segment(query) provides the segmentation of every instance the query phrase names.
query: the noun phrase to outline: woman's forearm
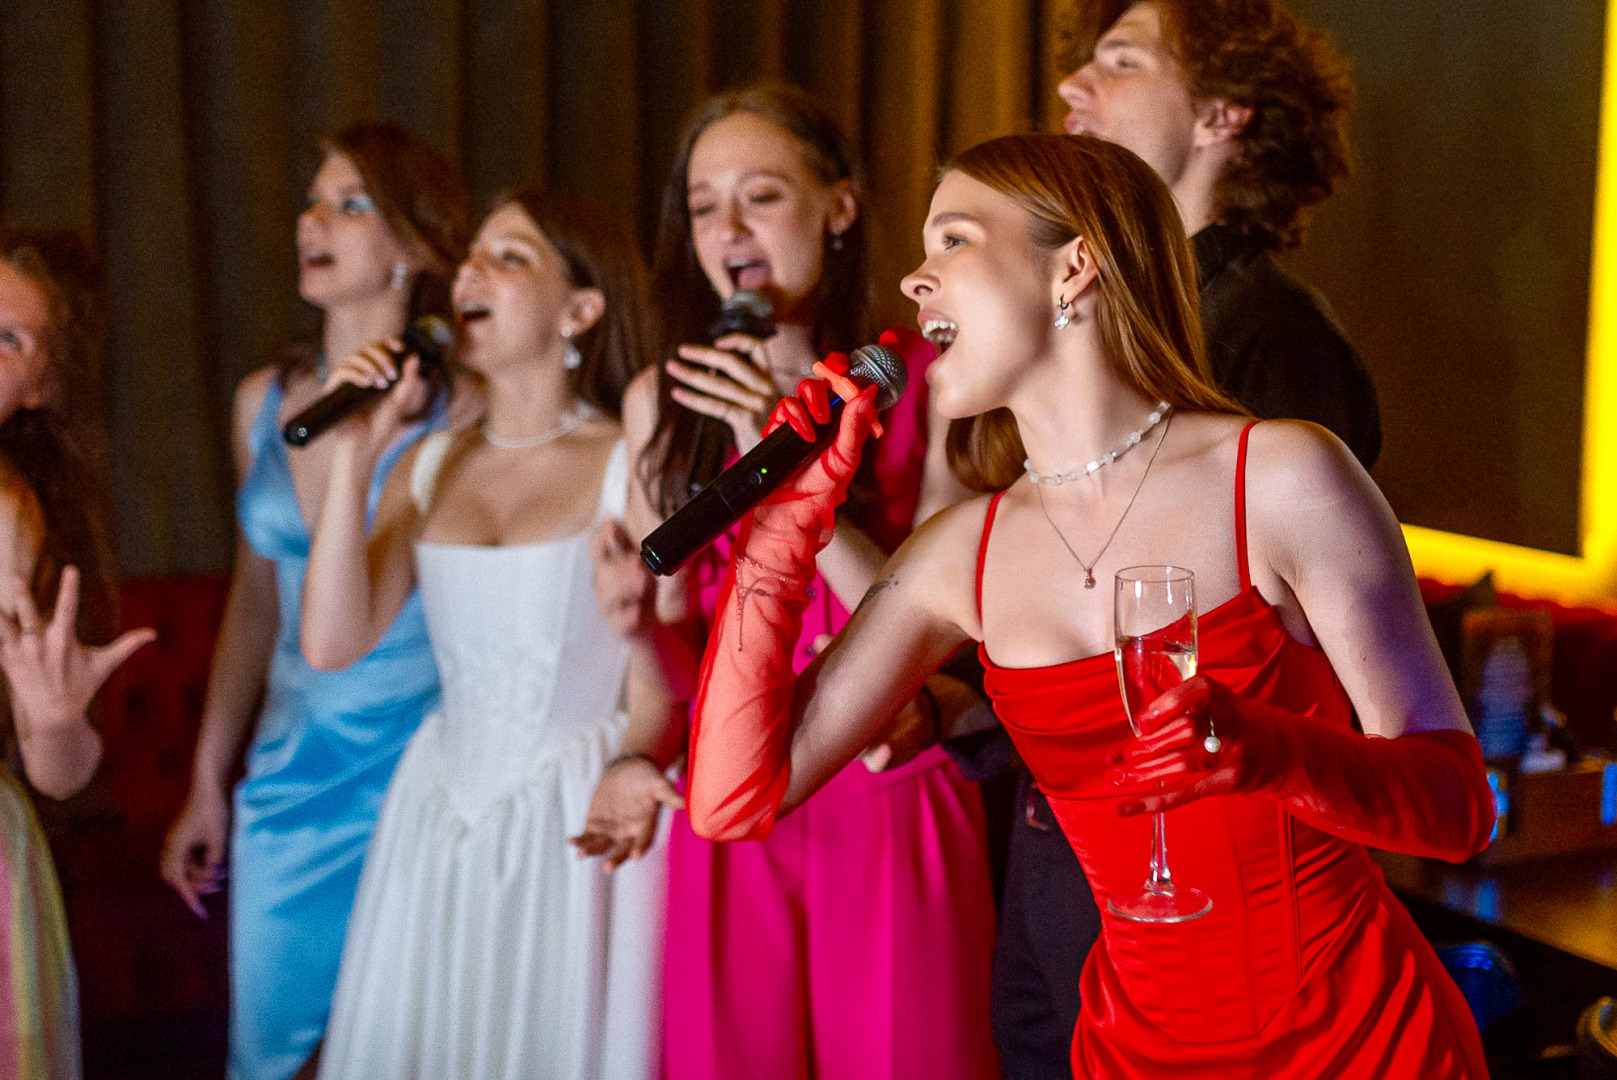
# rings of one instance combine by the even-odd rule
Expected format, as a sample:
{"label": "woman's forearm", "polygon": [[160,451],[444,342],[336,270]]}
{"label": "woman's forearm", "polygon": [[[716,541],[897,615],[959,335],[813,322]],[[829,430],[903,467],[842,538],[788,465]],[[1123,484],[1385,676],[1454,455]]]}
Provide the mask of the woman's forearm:
{"label": "woman's forearm", "polygon": [[222,791],[228,783],[231,770],[249,734],[263,689],[279,626],[279,609],[274,566],[239,539],[231,586],[215,645],[193,765],[192,787],[206,786]]}
{"label": "woman's forearm", "polygon": [[306,660],[318,670],[337,670],[350,666],[372,650],[385,631],[387,624],[378,618],[375,608],[366,514],[369,484],[376,462],[355,440],[346,440],[336,449],[319,519],[312,538],[303,587],[301,645]]}
{"label": "woman's forearm", "polygon": [[19,745],[25,771],[30,782],[36,790],[53,799],[65,799],[82,790],[92,777],[101,760],[102,744],[99,736],[90,725],[87,718],[81,716],[69,724],[46,726],[31,723],[22,727]]}
{"label": "woman's forearm", "polygon": [[837,514],[835,536],[817,557],[817,570],[823,576],[838,600],[851,612],[876,580],[888,556],[856,525],[844,514]]}
{"label": "woman's forearm", "polygon": [[678,700],[668,695],[660,684],[646,682],[631,668],[626,686],[625,701],[628,720],[620,750],[623,755],[643,755],[652,760],[659,770],[665,769],[684,754],[689,700]]}
{"label": "woman's forearm", "polygon": [[631,640],[629,667],[631,676],[641,684],[645,692],[655,694],[681,707],[686,707],[695,699],[702,652],[701,628],[693,619],[672,625],[657,624]]}

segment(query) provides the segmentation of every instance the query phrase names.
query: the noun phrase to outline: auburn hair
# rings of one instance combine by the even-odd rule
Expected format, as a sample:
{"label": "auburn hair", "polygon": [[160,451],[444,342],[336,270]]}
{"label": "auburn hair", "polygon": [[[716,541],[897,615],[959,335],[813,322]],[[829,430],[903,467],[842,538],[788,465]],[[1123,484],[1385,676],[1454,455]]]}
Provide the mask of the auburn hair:
{"label": "auburn hair", "polygon": [[583,358],[578,368],[568,373],[576,396],[615,418],[620,418],[623,393],[634,376],[654,359],[646,271],[638,246],[618,220],[598,205],[584,199],[536,189],[528,189],[497,198],[494,209],[509,205],[521,207],[561,259],[567,281],[576,288],[599,288],[604,298],[603,316],[573,341]]}
{"label": "auburn hair", "polygon": [[100,263],[80,237],[69,230],[0,227],[0,261],[35,285],[46,300],[49,318],[43,342],[45,362],[40,406],[20,409],[0,423],[0,458],[21,477],[39,506],[43,532],[29,587],[41,612],[53,610],[62,570],[69,565],[79,568],[81,594],[77,631],[83,641],[107,641],[116,629],[115,571],[111,549],[104,447],[100,433],[101,403],[95,399],[105,330],[104,279]]}
{"label": "auburn hair", "polygon": [[[1253,111],[1239,138],[1242,153],[1225,168],[1216,192],[1215,220],[1234,225],[1275,250],[1289,250],[1303,240],[1312,209],[1329,197],[1350,173],[1345,126],[1354,100],[1346,63],[1323,34],[1306,26],[1276,0],[1149,0],[1161,11],[1165,38],[1195,97],[1224,100]],[[1084,0],[1068,36],[1067,48],[1074,67],[1089,62],[1096,41],[1138,0]]]}
{"label": "auburn hair", "polygon": [[[993,139],[962,152],[944,167],[944,172],[957,171],[1012,199],[1029,214],[1029,242],[1052,253],[1081,236],[1096,264],[1096,317],[1101,340],[1121,379],[1145,397],[1188,410],[1240,412],[1244,410],[1214,385],[1206,357],[1201,327],[1194,255],[1168,187],[1140,158],[1119,145],[1089,136],[1025,133]],[[1012,413],[1000,409],[952,423],[947,443],[950,466],[962,483],[977,491],[1001,490],[1022,475],[1025,453]]]}
{"label": "auburn hair", "polygon": [[[402,245],[417,252],[426,264],[412,282],[407,323],[429,314],[452,319],[451,286],[456,269],[465,258],[470,237],[471,200],[459,170],[421,137],[396,123],[363,121],[344,128],[319,141],[321,160],[337,154],[353,164],[387,228]],[[283,382],[292,372],[313,367],[319,348],[306,345],[292,350],[279,366]]]}

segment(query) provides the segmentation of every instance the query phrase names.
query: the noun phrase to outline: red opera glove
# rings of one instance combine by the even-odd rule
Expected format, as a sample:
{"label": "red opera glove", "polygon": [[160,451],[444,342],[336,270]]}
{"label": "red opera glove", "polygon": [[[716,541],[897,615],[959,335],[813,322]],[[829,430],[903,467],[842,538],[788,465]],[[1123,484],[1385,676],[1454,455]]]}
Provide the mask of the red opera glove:
{"label": "red opera glove", "polygon": [[[861,447],[875,420],[874,386],[847,400],[835,442],[744,518],[732,562],[721,589],[715,623],[708,640],[691,728],[687,803],[693,830],[709,840],[763,839],[769,835],[789,780],[792,700],[796,677],[791,657],[799,639],[808,586],[814,580],[816,555],[832,538],[835,513],[858,466]],[[778,403],[768,429],[787,423],[813,438],[809,417],[829,421],[829,390],[822,380],[804,380],[798,396]]]}
{"label": "red opera glove", "polygon": [[[1115,783],[1164,785],[1162,792],[1119,807],[1125,815],[1169,809],[1209,795],[1273,793],[1297,819],[1335,836],[1388,851],[1460,861],[1486,848],[1494,823],[1494,805],[1477,739],[1466,731],[1448,730],[1415,732],[1388,739],[1347,731],[1237,694],[1202,674],[1163,694],[1137,717],[1141,734],[1108,773]],[[1221,744],[1214,754],[1205,748],[1207,735],[1214,733]]]}

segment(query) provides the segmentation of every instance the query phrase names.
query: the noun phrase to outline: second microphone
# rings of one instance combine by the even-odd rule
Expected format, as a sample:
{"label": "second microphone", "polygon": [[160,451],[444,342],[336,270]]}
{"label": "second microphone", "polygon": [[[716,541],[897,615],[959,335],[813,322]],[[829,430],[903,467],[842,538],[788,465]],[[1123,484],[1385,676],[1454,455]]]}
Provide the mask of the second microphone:
{"label": "second microphone", "polygon": [[[644,540],[641,546],[641,558],[653,572],[664,577],[675,573],[688,559],[710,543],[829,445],[837,433],[844,402],[840,397],[832,397],[830,422],[819,426],[819,439],[808,443],[789,425],[781,426],[723,472]],[[852,352],[847,377],[859,387],[877,386],[876,408],[887,409],[904,393],[908,372],[898,355],[881,345],[866,345]]]}
{"label": "second microphone", "polygon": [[[301,447],[338,423],[359,408],[386,393],[392,387],[373,387],[344,383],[328,392],[287,421],[282,432],[285,442],[295,447]],[[424,377],[443,364],[445,354],[454,342],[453,331],[445,320],[435,315],[426,315],[411,323],[400,337],[404,348],[394,354],[397,361],[414,353],[419,359],[420,371]]]}

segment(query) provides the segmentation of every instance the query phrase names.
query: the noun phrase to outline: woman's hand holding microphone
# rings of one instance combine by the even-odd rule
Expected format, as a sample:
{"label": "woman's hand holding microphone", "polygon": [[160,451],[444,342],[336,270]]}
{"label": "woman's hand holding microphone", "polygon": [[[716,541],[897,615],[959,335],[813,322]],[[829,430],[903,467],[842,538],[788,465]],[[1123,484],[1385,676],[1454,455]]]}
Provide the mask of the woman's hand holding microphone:
{"label": "woman's hand holding microphone", "polygon": [[406,355],[406,346],[399,338],[376,341],[347,357],[331,369],[321,390],[324,395],[344,383],[383,390],[385,394],[339,427],[350,438],[360,438],[369,458],[378,457],[427,405],[431,388],[421,375],[419,358],[413,353]]}
{"label": "woman's hand holding microphone", "polygon": [[729,425],[739,453],[744,454],[760,442],[771,411],[783,395],[776,385],[774,371],[807,371],[816,358],[811,354],[793,358],[782,354],[791,348],[780,335],[764,340],[737,332],[720,337],[710,346],[686,344],[678,347],[679,359],[666,361],[666,370],[680,385],[673,388],[672,395],[676,403]]}

